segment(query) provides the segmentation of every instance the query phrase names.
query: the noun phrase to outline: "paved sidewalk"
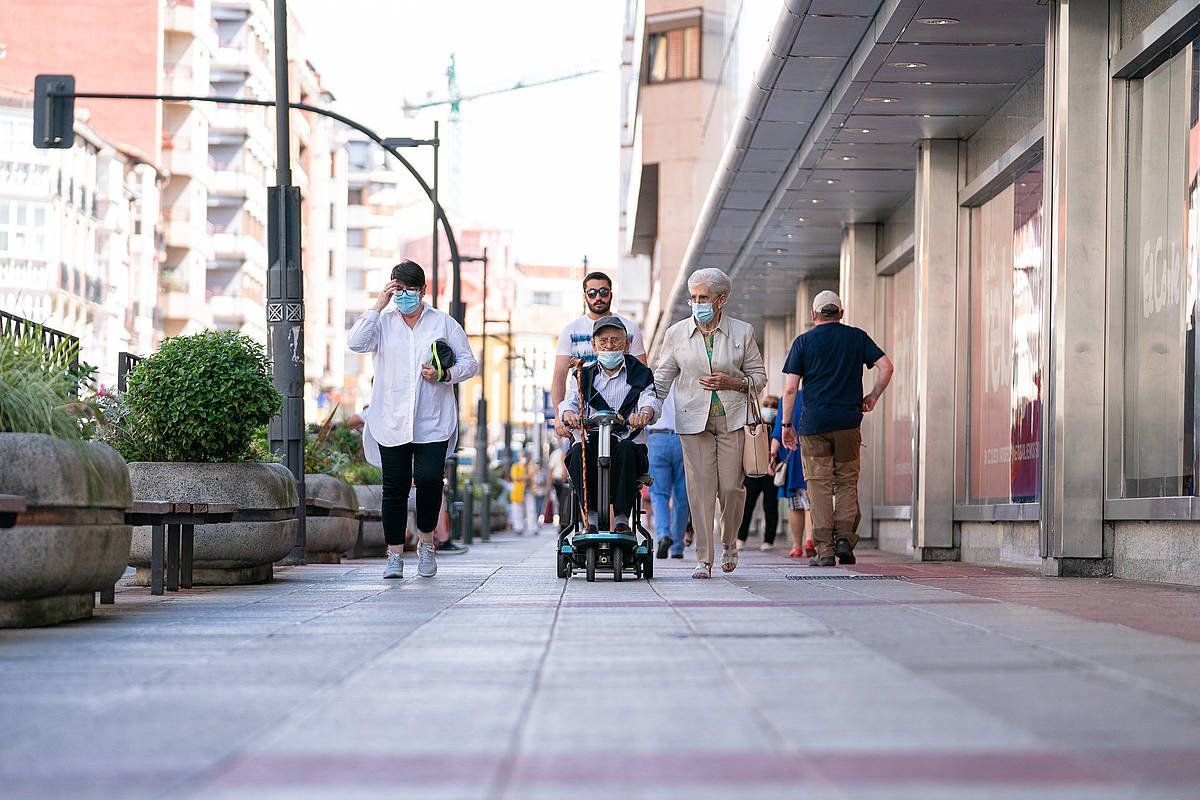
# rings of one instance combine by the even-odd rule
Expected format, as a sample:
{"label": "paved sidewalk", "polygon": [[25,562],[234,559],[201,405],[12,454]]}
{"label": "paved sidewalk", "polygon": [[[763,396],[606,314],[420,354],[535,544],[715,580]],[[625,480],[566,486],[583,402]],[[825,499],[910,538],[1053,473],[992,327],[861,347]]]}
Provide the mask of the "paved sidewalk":
{"label": "paved sidewalk", "polygon": [[705,582],[689,580],[690,562],[659,561],[653,583],[555,579],[552,537],[499,537],[461,557],[444,557],[434,580],[382,581],[381,560],[285,569],[273,585],[187,591],[157,599],[131,588],[89,622],[0,634],[0,798],[547,798],[956,798],[1200,798],[1200,591],[1106,581],[1065,581],[957,564],[918,565],[870,552],[851,570],[814,570],[778,555],[747,551],[737,572]]}

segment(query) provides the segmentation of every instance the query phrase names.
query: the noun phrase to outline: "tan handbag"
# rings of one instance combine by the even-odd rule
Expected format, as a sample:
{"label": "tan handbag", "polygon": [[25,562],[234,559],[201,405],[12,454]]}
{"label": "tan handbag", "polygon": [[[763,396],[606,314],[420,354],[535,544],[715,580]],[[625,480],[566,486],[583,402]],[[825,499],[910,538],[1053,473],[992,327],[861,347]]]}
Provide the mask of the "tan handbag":
{"label": "tan handbag", "polygon": [[768,474],[770,459],[770,442],[772,426],[762,420],[757,392],[751,387],[748,391],[748,398],[753,421],[744,426],[743,463],[744,471],[747,477],[758,478]]}

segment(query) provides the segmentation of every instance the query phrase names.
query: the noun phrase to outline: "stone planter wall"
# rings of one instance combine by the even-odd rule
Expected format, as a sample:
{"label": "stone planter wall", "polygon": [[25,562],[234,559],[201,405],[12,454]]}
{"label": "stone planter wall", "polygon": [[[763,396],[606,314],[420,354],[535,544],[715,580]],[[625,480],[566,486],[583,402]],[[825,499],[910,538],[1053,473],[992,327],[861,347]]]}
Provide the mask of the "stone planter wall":
{"label": "stone planter wall", "polygon": [[307,474],[305,478],[306,497],[327,500],[333,503],[336,510],[347,512],[352,516],[307,516],[305,535],[307,560],[311,563],[340,563],[341,554],[353,548],[357,540],[358,521],[353,515],[358,509],[358,499],[352,486],[339,478],[322,474]]}
{"label": "stone planter wall", "polygon": [[95,591],[111,587],[122,574],[130,551],[131,530],[124,522],[124,512],[132,502],[129,474],[121,457],[107,445],[96,443],[73,443],[42,434],[0,434],[0,493],[25,496],[30,510],[59,521],[45,524],[21,524],[0,531],[0,627],[21,627],[52,624],[92,616]]}
{"label": "stone planter wall", "polygon": [[[381,520],[363,522],[363,549],[359,555],[363,557],[382,557],[386,551],[386,543]],[[379,511],[382,507],[382,485],[357,485],[352,487],[357,499],[359,508]]]}
{"label": "stone planter wall", "polygon": [[[265,582],[271,579],[273,564],[288,554],[295,543],[297,523],[294,517],[298,496],[294,479],[283,464],[240,463],[136,462],[129,465],[134,495],[139,500],[165,500],[196,503],[232,503],[240,509],[233,523],[195,526],[193,585],[229,585]],[[136,583],[148,585],[151,549],[151,528],[139,527],[134,530],[130,564],[137,568]]]}

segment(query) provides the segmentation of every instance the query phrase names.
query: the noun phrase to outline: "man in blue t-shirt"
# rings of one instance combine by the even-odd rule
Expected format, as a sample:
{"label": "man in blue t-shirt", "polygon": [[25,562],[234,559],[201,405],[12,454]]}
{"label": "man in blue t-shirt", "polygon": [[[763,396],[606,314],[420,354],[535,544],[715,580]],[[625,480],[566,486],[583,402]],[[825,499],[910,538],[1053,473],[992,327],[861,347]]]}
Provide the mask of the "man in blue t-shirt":
{"label": "man in blue t-shirt", "polygon": [[[792,450],[800,447],[804,474],[807,481],[816,556],[808,561],[813,567],[855,563],[853,550],[858,541],[856,530],[861,519],[857,487],[860,471],[861,425],[862,413],[872,411],[893,375],[893,363],[864,330],[840,323],[845,312],[839,295],[827,290],[815,296],[811,312],[815,327],[795,338],[782,371],[788,376],[783,399],[783,445]],[[790,423],[797,391],[803,379],[804,400],[798,430]],[[863,367],[879,369],[873,390],[863,396]]]}

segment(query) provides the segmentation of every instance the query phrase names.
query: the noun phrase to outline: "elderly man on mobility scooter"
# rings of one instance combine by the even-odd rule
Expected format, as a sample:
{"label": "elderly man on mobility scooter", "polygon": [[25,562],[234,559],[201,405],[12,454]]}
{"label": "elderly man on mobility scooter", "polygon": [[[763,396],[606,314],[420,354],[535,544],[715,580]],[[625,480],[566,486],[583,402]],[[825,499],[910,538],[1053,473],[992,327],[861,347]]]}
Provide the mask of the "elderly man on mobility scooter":
{"label": "elderly man on mobility scooter", "polygon": [[[594,322],[592,345],[598,359],[589,366],[576,362],[566,398],[559,406],[556,430],[562,435],[571,434],[576,440],[565,458],[574,489],[574,518],[587,520],[581,532],[576,525],[565,525],[559,540],[559,577],[568,577],[581,560],[590,581],[594,579],[596,567],[613,571],[614,580],[621,580],[624,569],[631,569],[640,578],[650,560],[650,535],[641,528],[636,517],[640,480],[648,468],[644,430],[659,414],[662,404],[656,396],[652,371],[628,353],[630,339],[621,319],[610,315]],[[647,540],[645,545],[638,547],[635,540],[639,531]],[[576,536],[568,542],[567,534],[575,529]]]}

